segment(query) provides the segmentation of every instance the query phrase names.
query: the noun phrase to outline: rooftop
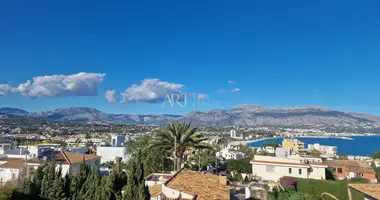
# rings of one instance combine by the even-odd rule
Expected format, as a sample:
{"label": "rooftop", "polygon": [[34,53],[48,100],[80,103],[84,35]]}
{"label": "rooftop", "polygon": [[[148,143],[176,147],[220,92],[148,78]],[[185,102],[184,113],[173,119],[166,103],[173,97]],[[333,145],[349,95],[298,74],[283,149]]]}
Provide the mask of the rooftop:
{"label": "rooftop", "polygon": [[61,151],[56,154],[56,158],[55,158],[57,162],[61,161],[62,162],[65,164],[81,163],[84,159],[86,161],[102,158],[99,156],[93,155],[91,154],[75,153],[67,151]]}
{"label": "rooftop", "polygon": [[366,173],[370,173],[374,174],[375,172],[367,163],[366,161],[352,160],[332,160],[329,165],[335,167],[346,167],[349,172]]}
{"label": "rooftop", "polygon": [[0,168],[7,169],[18,169],[24,167],[25,159],[19,158],[4,158],[0,160],[3,164],[0,164]]}
{"label": "rooftop", "polygon": [[175,190],[183,192],[195,196],[196,194],[198,200],[228,200],[230,196],[229,195],[229,191],[228,186],[224,183],[220,183],[220,176],[208,173],[199,172],[183,169],[177,173],[174,177],[168,180],[165,184],[165,186]]}
{"label": "rooftop", "polygon": [[151,197],[158,197],[162,192],[162,184],[155,184],[157,185],[153,185],[149,186],[149,192]]}
{"label": "rooftop", "polygon": [[380,199],[380,184],[349,184],[350,187],[360,192],[377,199]]}

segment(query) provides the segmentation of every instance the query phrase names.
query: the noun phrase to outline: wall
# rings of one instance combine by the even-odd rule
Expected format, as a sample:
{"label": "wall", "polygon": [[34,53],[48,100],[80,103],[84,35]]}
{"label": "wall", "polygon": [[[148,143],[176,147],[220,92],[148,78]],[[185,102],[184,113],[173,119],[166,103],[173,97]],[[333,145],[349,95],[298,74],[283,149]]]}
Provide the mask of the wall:
{"label": "wall", "polygon": [[166,185],[162,185],[162,191],[165,196],[169,198],[175,198],[182,197],[184,199],[193,199],[193,196],[189,194],[184,193],[170,188],[165,186]]}
{"label": "wall", "polygon": [[19,175],[19,169],[12,169],[4,168],[0,168],[0,179],[2,184],[4,185],[7,181],[12,180],[18,179]]}
{"label": "wall", "polygon": [[[276,165],[260,164],[254,163],[256,164],[252,164],[252,171],[253,175],[256,175],[261,177],[266,180],[270,180],[275,181],[279,180],[281,177],[285,176],[289,176],[303,178],[308,178],[308,175],[307,170],[310,166],[284,166]],[[274,166],[274,172],[267,172],[267,166]],[[289,168],[292,168],[292,172],[290,175],[289,172]],[[302,170],[302,174],[300,176],[299,172],[299,168],[300,169]]]}
{"label": "wall", "polygon": [[128,161],[130,158],[130,156],[128,156],[124,155],[124,147],[97,147],[97,155],[102,157],[100,162],[103,163],[109,161],[115,161],[115,158],[118,157],[123,157],[122,162]]}

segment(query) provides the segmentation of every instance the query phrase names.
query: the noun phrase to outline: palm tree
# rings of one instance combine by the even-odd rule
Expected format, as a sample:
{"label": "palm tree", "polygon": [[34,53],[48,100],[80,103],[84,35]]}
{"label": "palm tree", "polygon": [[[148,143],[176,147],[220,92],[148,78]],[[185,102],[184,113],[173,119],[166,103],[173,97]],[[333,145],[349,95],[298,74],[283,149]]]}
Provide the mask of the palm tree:
{"label": "palm tree", "polygon": [[173,122],[164,129],[158,130],[149,147],[149,149],[154,150],[161,150],[171,152],[171,154],[174,158],[174,164],[177,171],[181,169],[182,160],[185,152],[189,150],[200,149],[212,149],[212,147],[204,143],[206,139],[199,133],[197,128],[191,126],[191,123],[179,122]]}

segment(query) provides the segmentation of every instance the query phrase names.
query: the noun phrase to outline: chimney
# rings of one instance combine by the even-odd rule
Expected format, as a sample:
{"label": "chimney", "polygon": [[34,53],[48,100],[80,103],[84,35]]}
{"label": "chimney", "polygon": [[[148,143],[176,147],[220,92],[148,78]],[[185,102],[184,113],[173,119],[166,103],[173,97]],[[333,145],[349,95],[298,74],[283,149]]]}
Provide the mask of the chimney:
{"label": "chimney", "polygon": [[122,157],[116,157],[115,160],[115,168],[117,172],[120,172],[121,170],[121,163]]}
{"label": "chimney", "polygon": [[227,184],[227,176],[225,176],[219,175],[219,184],[226,186]]}

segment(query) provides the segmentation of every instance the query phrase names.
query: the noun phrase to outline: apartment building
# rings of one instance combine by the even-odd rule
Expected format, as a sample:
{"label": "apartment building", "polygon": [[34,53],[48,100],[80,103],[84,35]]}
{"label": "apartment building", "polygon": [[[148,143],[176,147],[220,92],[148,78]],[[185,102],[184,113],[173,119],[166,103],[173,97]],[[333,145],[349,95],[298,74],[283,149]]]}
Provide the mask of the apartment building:
{"label": "apartment building", "polygon": [[316,143],[312,144],[308,144],[308,151],[316,150],[322,153],[323,154],[333,155],[337,155],[337,146],[333,146],[321,145],[319,143]]}
{"label": "apartment building", "polygon": [[377,183],[376,174],[372,167],[370,167],[366,161],[354,160],[334,160],[329,163],[329,167],[333,168],[335,175],[336,179],[342,180],[344,179],[359,178],[363,178],[367,179],[372,183]]}
{"label": "apartment building", "polygon": [[304,143],[300,141],[297,139],[283,139],[282,143],[282,147],[288,149],[290,149],[291,153],[297,154],[301,151],[305,151]]}
{"label": "apartment building", "polygon": [[279,157],[265,156],[255,155],[253,160],[251,162],[253,175],[260,177],[265,180],[274,181],[278,181],[282,177],[287,176],[300,178],[313,179],[325,179],[325,172],[328,165],[325,163],[323,163],[321,158],[304,157],[293,155],[286,157]]}

